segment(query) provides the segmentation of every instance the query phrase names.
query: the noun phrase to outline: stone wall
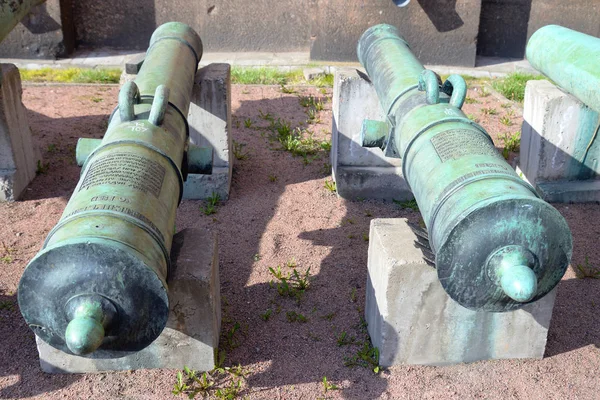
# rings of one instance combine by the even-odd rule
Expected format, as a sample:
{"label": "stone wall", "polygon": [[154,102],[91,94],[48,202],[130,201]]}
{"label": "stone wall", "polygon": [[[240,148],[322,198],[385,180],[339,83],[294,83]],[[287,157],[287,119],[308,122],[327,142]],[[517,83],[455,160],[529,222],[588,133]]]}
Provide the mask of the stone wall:
{"label": "stone wall", "polygon": [[522,58],[526,41],[537,28],[554,22],[594,35],[600,35],[600,24],[595,17],[600,10],[600,3],[596,0],[434,0],[413,0],[405,7],[397,7],[392,0],[305,0],[301,1],[255,0],[251,2],[239,0],[76,0],[48,0],[42,13],[27,17],[0,46],[0,57],[26,57],[51,58],[64,55],[74,44],[91,48],[109,47],[136,50],[146,49],[152,31],[162,23],[174,20],[187,23],[199,32],[207,52],[310,52],[311,59],[318,61],[356,61],[356,43],[361,34],[371,25],[387,22],[398,27],[422,62],[433,64],[474,66],[476,55]]}

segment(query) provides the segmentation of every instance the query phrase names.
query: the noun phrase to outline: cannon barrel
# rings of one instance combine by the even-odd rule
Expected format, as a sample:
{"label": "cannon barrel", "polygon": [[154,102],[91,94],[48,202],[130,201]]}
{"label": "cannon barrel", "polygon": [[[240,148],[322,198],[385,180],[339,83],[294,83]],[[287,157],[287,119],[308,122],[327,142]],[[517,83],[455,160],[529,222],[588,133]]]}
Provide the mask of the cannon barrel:
{"label": "cannon barrel", "polygon": [[34,7],[44,2],[46,0],[23,0],[19,1],[0,1],[0,40],[1,42],[12,30],[16,26],[20,20],[28,14],[32,7]]}
{"label": "cannon barrel", "polygon": [[545,295],[555,287],[566,271],[572,252],[572,238],[564,218],[551,206],[539,198],[534,189],[520,178],[495,148],[492,140],[483,128],[469,119],[461,110],[466,94],[466,85],[461,76],[451,75],[443,85],[436,74],[423,68],[395,27],[383,24],[372,27],[363,34],[358,43],[358,58],[370,77],[387,117],[386,123],[367,121],[362,125],[363,145],[383,148],[385,156],[402,158],[403,174],[413,193],[428,231],[428,245],[434,256],[439,280],[450,297],[467,308],[498,312],[516,309]]}
{"label": "cannon barrel", "polygon": [[36,335],[54,347],[65,352],[97,358],[112,358],[126,355],[146,347],[161,333],[166,324],[169,311],[167,287],[171,245],[177,207],[181,199],[186,170],[186,156],[189,140],[187,117],[195,74],[202,52],[201,40],[195,32],[185,24],[172,22],[162,25],[153,33],[144,62],[135,80],[124,85],[119,94],[118,106],[112,114],[104,139],[89,154],[83,164],[81,177],[57,225],[51,230],[41,250],[27,266],[19,284],[18,299],[20,309],[27,323]]}
{"label": "cannon barrel", "polygon": [[531,65],[555,82],[562,88],[596,111],[600,113],[600,70],[597,65],[600,58],[600,39],[589,35],[556,25],[548,25],[537,30],[531,37],[526,48],[526,56]]}

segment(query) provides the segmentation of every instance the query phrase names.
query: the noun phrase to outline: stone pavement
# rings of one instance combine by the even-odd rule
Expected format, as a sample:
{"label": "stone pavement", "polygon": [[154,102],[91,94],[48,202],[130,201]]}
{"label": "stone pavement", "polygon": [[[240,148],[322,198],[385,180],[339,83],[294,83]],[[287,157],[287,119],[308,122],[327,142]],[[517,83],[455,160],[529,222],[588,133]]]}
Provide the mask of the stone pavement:
{"label": "stone pavement", "polygon": [[[202,58],[200,66],[204,66],[211,63],[226,63],[236,66],[254,66],[275,67],[282,70],[288,70],[312,66],[321,66],[330,74],[335,67],[344,66],[359,67],[359,63],[351,63],[325,62],[317,63],[310,61],[308,52],[286,52],[282,53],[262,52],[223,52],[219,53],[205,53]],[[109,49],[97,49],[93,50],[79,49],[69,58],[54,60],[26,59],[0,59],[1,63],[14,63],[18,68],[35,69],[46,67],[66,68],[73,67],[94,68],[98,67],[109,68],[123,68],[125,64],[144,53],[139,51],[128,51]],[[537,73],[526,60],[511,59],[490,57],[477,57],[477,67],[437,66],[425,66],[435,71],[444,74],[451,74],[455,73],[468,76],[481,77],[488,77],[503,76],[512,72],[518,72]]]}

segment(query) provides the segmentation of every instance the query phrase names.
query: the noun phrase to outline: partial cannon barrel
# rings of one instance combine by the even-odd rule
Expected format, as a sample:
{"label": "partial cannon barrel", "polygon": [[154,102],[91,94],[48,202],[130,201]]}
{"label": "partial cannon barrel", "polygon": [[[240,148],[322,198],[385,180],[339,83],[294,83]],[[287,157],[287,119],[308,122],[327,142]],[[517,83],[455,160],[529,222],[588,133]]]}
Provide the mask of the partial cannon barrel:
{"label": "partial cannon barrel", "polygon": [[539,198],[534,189],[517,175],[495,148],[492,140],[483,128],[469,119],[461,110],[466,94],[466,83],[459,75],[451,75],[443,84],[438,76],[421,65],[395,27],[383,24],[372,27],[363,34],[358,43],[358,58],[370,77],[387,117],[387,122],[365,121],[361,132],[364,146],[383,148],[385,156],[402,158],[403,174],[415,197],[427,228],[428,244],[433,254],[439,280],[450,297],[467,308],[497,312],[512,310],[539,299],[554,288],[566,271],[572,252],[572,238],[567,224],[558,211]]}
{"label": "partial cannon barrel", "polygon": [[166,324],[169,312],[167,289],[167,277],[170,266],[170,251],[177,207],[181,199],[186,174],[189,139],[187,117],[196,70],[202,54],[202,44],[198,35],[187,25],[180,23],[168,23],[159,27],[152,35],[146,57],[135,81],[126,83],[119,93],[118,106],[112,116],[104,138],[90,150],[83,165],[81,177],[58,223],[49,234],[42,249],[28,265],[21,279],[18,290],[19,306],[26,322],[36,335],[52,346],[67,353],[98,358],[115,358],[140,350],[157,338]]}
{"label": "partial cannon barrel", "polygon": [[600,39],[589,35],[556,25],[549,25],[541,28],[532,35],[526,47],[526,56],[531,65],[555,82],[559,86],[576,97],[596,112],[600,112],[600,70],[598,66],[600,59]]}

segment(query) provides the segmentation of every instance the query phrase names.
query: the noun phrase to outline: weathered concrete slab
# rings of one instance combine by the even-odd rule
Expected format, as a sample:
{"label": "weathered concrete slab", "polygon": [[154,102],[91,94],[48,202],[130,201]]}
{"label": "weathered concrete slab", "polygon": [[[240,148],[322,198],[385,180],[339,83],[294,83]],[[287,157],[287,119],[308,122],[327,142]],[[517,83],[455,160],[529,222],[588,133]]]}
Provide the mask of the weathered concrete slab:
{"label": "weathered concrete slab", "polygon": [[198,371],[207,371],[213,369],[215,364],[215,351],[218,347],[221,319],[220,293],[217,238],[214,232],[196,229],[187,229],[175,235],[172,254],[174,269],[169,280],[169,296],[170,314],[166,327],[158,338],[147,348],[128,356],[115,359],[93,359],[74,356],[59,351],[48,345],[40,339],[36,338],[42,371],[50,373],[82,373],[121,370],[127,370],[161,368],[180,369],[185,366]]}
{"label": "weathered concrete slab", "polygon": [[[540,186],[548,182],[567,181],[582,181],[599,179],[600,169],[600,141],[595,138],[600,116],[580,101],[548,81],[541,80],[527,82],[525,95],[519,166],[527,179],[531,183],[541,192]],[[568,185],[563,188],[560,196],[551,198],[569,198],[576,202],[588,201],[586,196],[579,198],[587,189],[582,190],[583,186],[593,188],[594,184],[590,185]],[[565,193],[568,188],[575,190],[571,195]],[[553,188],[545,193],[556,192]]]}
{"label": "weathered concrete slab", "polygon": [[218,193],[221,199],[227,199],[230,191],[233,162],[231,127],[231,93],[230,64],[210,64],[199,69],[196,75],[188,117],[188,122],[190,130],[190,142],[201,147],[209,147],[213,149],[213,175],[190,175],[184,186],[184,192],[183,197],[187,199],[205,199],[213,193]]}
{"label": "weathered concrete slab", "polygon": [[75,34],[72,16],[72,0],[46,0],[46,2],[33,8],[0,44],[0,57],[21,58],[48,58],[53,59],[66,56],[73,51],[75,44]]}
{"label": "weathered concrete slab", "polygon": [[22,89],[19,71],[13,64],[0,64],[0,201],[13,201],[18,199],[26,187],[34,178],[36,174],[37,163],[40,158],[33,144],[25,107],[22,102]]}
{"label": "weathered concrete slab", "polygon": [[353,68],[337,68],[335,74],[332,110],[333,114],[331,161],[338,194],[343,198],[352,199],[362,198],[367,199],[408,200],[413,198],[402,175],[400,159],[385,158],[382,149],[362,147],[360,141],[360,132],[364,119],[384,120],[385,116],[382,110],[374,88],[363,72]]}
{"label": "weathered concrete slab", "polygon": [[536,189],[541,195],[544,200],[548,202],[559,203],[575,203],[598,202],[600,201],[600,180],[594,180],[541,182],[536,185]]}
{"label": "weathered concrete slab", "polygon": [[368,276],[365,315],[373,345],[379,349],[379,363],[383,366],[404,364],[443,365],[491,359],[524,358],[543,358],[556,293],[556,289],[539,301],[516,311],[501,313],[474,311],[464,308],[450,298],[439,283],[435,269],[426,264],[419,249],[413,244],[417,238],[407,224],[407,219],[374,219],[371,223],[368,262]]}

